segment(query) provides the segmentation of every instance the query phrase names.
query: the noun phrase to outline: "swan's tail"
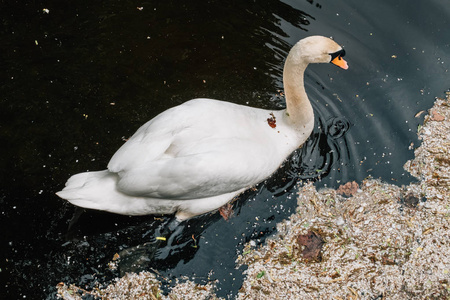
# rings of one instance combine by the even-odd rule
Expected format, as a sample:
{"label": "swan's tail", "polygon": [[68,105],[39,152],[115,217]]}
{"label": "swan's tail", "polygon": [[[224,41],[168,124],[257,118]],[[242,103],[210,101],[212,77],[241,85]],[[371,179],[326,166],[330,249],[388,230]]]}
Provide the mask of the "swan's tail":
{"label": "swan's tail", "polygon": [[105,171],[88,172],[77,174],[73,176],[67,181],[66,186],[63,190],[55,193],[60,197],[79,207],[106,211],[124,215],[170,214],[175,213],[178,209],[179,204],[178,201],[165,200],[131,196],[120,191],[117,187],[119,176],[115,173],[104,170]]}
{"label": "swan's tail", "polygon": [[64,189],[56,193],[60,197],[77,206],[91,209],[104,210],[108,210],[108,200],[112,197],[117,197],[116,184],[118,178],[117,174],[109,172],[107,169],[103,171],[89,172],[81,173],[74,175],[68,180]]}

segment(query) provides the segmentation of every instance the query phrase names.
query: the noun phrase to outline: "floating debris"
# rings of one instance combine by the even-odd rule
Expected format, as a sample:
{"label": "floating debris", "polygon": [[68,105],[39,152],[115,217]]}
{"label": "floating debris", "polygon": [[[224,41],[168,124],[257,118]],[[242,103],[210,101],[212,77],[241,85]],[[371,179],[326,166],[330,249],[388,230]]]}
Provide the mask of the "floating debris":
{"label": "floating debris", "polygon": [[445,120],[445,117],[437,112],[433,110],[432,113],[431,120],[441,122]]}
{"label": "floating debris", "polygon": [[418,112],[415,116],[417,118],[421,116],[421,115],[427,111],[424,110],[422,110]]}
{"label": "floating debris", "polygon": [[[433,111],[446,118],[442,121],[432,120],[431,113],[425,119],[423,127],[419,134],[423,144],[415,150],[416,159],[406,162],[405,168],[421,181],[404,187],[400,187],[371,179],[364,180],[358,187],[354,186],[350,198],[339,195],[351,190],[353,183],[345,183],[339,193],[331,189],[317,190],[311,182],[299,189],[297,213],[278,225],[278,235],[267,241],[267,245],[253,249],[238,258],[238,264],[249,266],[246,271],[247,279],[239,292],[238,299],[419,299],[447,299],[450,294],[449,275],[450,271],[450,224],[450,102],[450,96],[446,99],[437,99]],[[309,234],[304,230],[319,231],[325,242],[322,249],[322,261],[310,264],[293,258],[286,250],[293,246],[299,234]],[[256,281],[250,279],[263,270],[274,270],[273,283],[263,279]],[[264,259],[255,258],[255,252]]]}
{"label": "floating debris", "polygon": [[347,183],[338,187],[337,193],[340,195],[352,196],[352,195],[356,194],[359,188],[358,184],[354,181],[350,182],[347,182]]}
{"label": "floating debris", "polygon": [[[421,181],[400,187],[369,178],[360,183],[355,192],[355,186],[352,182],[345,184],[352,191],[347,198],[332,189],[317,190],[311,182],[299,188],[297,213],[277,225],[278,234],[259,246],[250,240],[237,260],[237,265],[247,265],[246,278],[236,299],[447,299],[450,295],[450,201],[450,94],[446,99],[437,99],[432,111],[444,117],[442,121],[433,120],[432,115],[425,116],[424,124],[418,134],[423,143],[415,151],[415,158],[405,164],[405,169]],[[150,271],[137,274],[128,274],[105,288],[96,288],[90,291],[61,283],[57,286],[58,296],[64,299],[81,299],[81,295],[92,296],[107,299],[218,299],[214,293],[214,283],[202,286],[182,277],[167,296],[160,291],[161,284]],[[306,261],[305,257],[320,257],[321,261]]]}
{"label": "floating debris", "polygon": [[322,257],[321,256],[321,252],[324,242],[320,236],[314,232],[310,230],[305,234],[301,234],[297,236],[296,240],[299,245],[305,247],[301,252],[303,258],[307,261],[321,261]]}
{"label": "floating debris", "polygon": [[230,217],[232,217],[234,213],[233,208],[232,202],[231,204],[230,202],[226,204],[219,208],[219,212],[221,216],[222,216],[224,220],[228,221]]}

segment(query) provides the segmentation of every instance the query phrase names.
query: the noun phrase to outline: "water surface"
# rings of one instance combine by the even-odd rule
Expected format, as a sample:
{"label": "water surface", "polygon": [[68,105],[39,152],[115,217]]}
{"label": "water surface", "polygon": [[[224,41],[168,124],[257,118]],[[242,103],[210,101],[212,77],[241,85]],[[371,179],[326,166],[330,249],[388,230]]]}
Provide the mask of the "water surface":
{"label": "water surface", "polygon": [[149,240],[160,221],[151,217],[127,217],[92,211],[84,212],[68,232],[68,225],[76,210],[54,195],[71,175],[82,171],[103,169],[114,152],[141,125],[162,111],[196,97],[208,97],[267,109],[284,108],[281,75],[284,58],[292,45],[301,38],[316,34],[331,36],[346,49],[350,70],[344,71],[330,65],[312,65],[307,70],[305,84],[316,114],[316,126],[312,136],[305,146],[287,160],[279,172],[253,190],[245,193],[235,204],[235,215],[227,222],[216,213],[191,220],[170,256],[163,252],[152,265],[142,265],[144,269],[154,268],[168,281],[185,274],[200,282],[218,279],[218,295],[235,295],[241,284],[242,269],[236,271],[234,261],[243,244],[251,240],[260,243],[274,232],[277,223],[295,211],[297,186],[304,180],[314,180],[318,186],[336,187],[350,180],[360,181],[370,176],[401,185],[413,180],[401,166],[414,155],[409,145],[418,146],[417,127],[423,119],[415,117],[416,113],[431,107],[435,96],[440,96],[449,88],[450,36],[450,9],[446,0],[416,1],[413,6],[407,1],[231,1],[153,2],[111,1],[98,4],[83,0],[70,4],[59,1],[7,1],[1,3],[0,52],[0,139],[2,144],[0,206],[2,231],[0,253],[2,298],[54,299],[55,286],[59,281],[72,282],[87,288],[97,281],[103,283],[120,274],[119,270],[109,270],[107,264],[116,253],[144,243]]}

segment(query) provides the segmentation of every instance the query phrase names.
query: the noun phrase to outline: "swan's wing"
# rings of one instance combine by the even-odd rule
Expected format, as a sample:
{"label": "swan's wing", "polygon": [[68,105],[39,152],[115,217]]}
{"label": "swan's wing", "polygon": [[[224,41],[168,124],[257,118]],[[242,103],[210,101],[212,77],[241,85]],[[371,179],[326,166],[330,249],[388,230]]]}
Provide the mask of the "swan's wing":
{"label": "swan's wing", "polygon": [[[121,191],[132,195],[166,199],[195,199],[213,196],[231,192],[254,185],[269,175],[261,171],[261,162],[258,158],[261,153],[249,156],[243,155],[244,149],[250,149],[256,146],[251,141],[231,140],[206,140],[204,144],[197,144],[195,148],[190,150],[188,156],[180,153],[176,156],[166,155],[157,160],[151,161],[123,172],[119,172],[120,176],[118,187]],[[207,145],[207,152],[202,152],[202,145]]]}
{"label": "swan's wing", "polygon": [[140,127],[127,142],[118,149],[111,159],[108,165],[108,169],[112,172],[118,173],[125,172],[134,168],[139,168],[142,164],[159,159],[168,148],[173,141],[174,137],[177,133],[177,127],[172,125],[172,113],[176,118],[179,110],[172,108],[157,116]]}
{"label": "swan's wing", "polygon": [[208,109],[202,113],[197,106],[194,114],[190,114],[189,105],[172,109],[158,116],[141,127],[115,154],[108,165],[109,170],[119,174],[120,179],[117,187],[123,192],[131,195],[167,199],[195,199],[223,194],[231,192],[254,185],[270,175],[273,170],[273,166],[265,166],[271,155],[271,148],[263,145],[271,145],[261,140],[260,136],[252,130],[252,136],[240,133],[246,124],[237,124],[242,120],[248,119],[248,115],[237,117],[234,111],[227,115],[225,106],[218,108],[221,116],[228,116],[221,120],[212,117],[215,107],[208,107],[207,103],[202,103],[202,109]]}

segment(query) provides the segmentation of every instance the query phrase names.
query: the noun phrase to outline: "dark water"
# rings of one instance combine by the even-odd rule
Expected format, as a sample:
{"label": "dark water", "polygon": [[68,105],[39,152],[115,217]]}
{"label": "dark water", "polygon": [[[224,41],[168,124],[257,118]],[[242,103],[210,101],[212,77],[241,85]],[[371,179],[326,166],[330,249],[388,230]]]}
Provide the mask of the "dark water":
{"label": "dark water", "polygon": [[293,43],[306,36],[317,34],[333,37],[346,48],[350,70],[343,71],[330,65],[316,65],[308,67],[305,84],[316,113],[316,128],[306,146],[290,157],[279,172],[252,191],[245,193],[235,204],[235,216],[226,222],[216,213],[190,220],[169,256],[163,251],[151,265],[142,264],[143,269],[154,268],[168,280],[184,275],[194,277],[197,282],[219,279],[218,295],[235,295],[242,282],[242,269],[236,271],[234,261],[243,244],[251,239],[259,243],[275,231],[275,224],[294,212],[296,187],[300,179],[312,179],[320,186],[337,187],[340,183],[372,176],[399,185],[413,180],[401,167],[413,154],[409,144],[418,145],[416,131],[421,119],[414,117],[417,112],[430,108],[435,96],[441,96],[450,86],[448,67],[450,60],[450,7],[447,0],[422,0],[411,3],[405,0],[349,1],[109,1],[100,4],[87,1],[66,2],[50,1],[0,1],[0,140],[1,144],[0,237],[0,297],[6,299],[53,299],[57,282],[72,282],[87,287],[97,282],[104,283],[121,273],[106,268],[114,254],[147,242],[160,221],[151,217],[127,217],[92,211],[84,212],[69,232],[67,227],[76,209],[55,196],[70,175],[83,171],[104,169],[115,150],[143,123],[166,109],[195,97],[207,97],[265,108],[283,107],[281,76],[284,57]]}

